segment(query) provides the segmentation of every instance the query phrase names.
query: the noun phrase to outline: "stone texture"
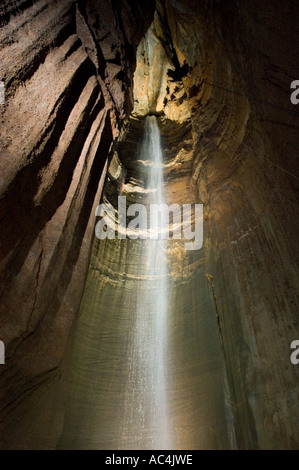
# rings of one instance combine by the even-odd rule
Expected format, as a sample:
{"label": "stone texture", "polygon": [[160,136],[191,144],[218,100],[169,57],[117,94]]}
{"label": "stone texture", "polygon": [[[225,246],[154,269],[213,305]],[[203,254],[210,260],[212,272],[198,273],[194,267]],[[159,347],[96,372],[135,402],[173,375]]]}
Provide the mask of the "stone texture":
{"label": "stone texture", "polygon": [[[132,119],[112,161],[103,198],[116,206],[118,194],[126,194],[130,202],[147,200],[144,185],[146,169],[136,158],[143,131],[143,116],[149,113],[158,114],[165,151],[165,173],[168,202],[200,202],[204,203],[205,231],[203,250],[187,255],[181,245],[170,243],[167,253],[170,266],[171,292],[169,306],[168,394],[171,411],[171,448],[229,448],[250,449],[297,448],[298,392],[298,371],[290,362],[290,343],[298,334],[297,312],[298,304],[296,192],[298,178],[296,172],[297,114],[289,99],[289,85],[296,71],[291,43],[295,35],[295,11],[256,5],[252,10],[239,1],[227,2],[212,9],[210,2],[168,1],[165,8],[159,3],[153,24],[138,48],[134,90],[135,106]],[[96,241],[78,323],[67,412],[61,448],[159,448],[159,442],[152,440],[153,430],[149,429],[148,441],[139,441],[138,422],[126,429],[122,407],[125,400],[125,390],[119,386],[128,376],[128,358],[120,351],[127,351],[131,324],[136,324],[137,293],[143,290],[142,245],[130,242]],[[280,32],[284,29],[278,51],[274,51],[270,31]],[[276,70],[277,79],[269,81],[267,76]]]}
{"label": "stone texture", "polygon": [[[31,3],[22,0],[1,6],[1,75],[7,86],[7,104],[1,108],[1,296],[1,338],[7,343],[8,362],[1,372],[2,448],[54,448],[61,432],[65,405],[65,378],[75,315],[82,296],[93,231],[93,213],[104,179],[106,158],[113,138],[120,135],[111,160],[103,198],[115,204],[118,193],[127,194],[131,202],[145,198],[143,183],[145,169],[135,158],[142,135],[144,115],[149,112],[158,115],[165,151],[168,201],[204,203],[204,248],[187,255],[179,243],[170,245],[168,257],[171,268],[171,303],[169,405],[171,409],[174,448],[298,449],[298,369],[289,361],[291,341],[298,338],[298,161],[298,111],[290,102],[290,83],[299,76],[295,47],[298,40],[299,10],[296,2],[226,0],[221,1],[169,0],[157,3],[156,13],[137,2],[121,2],[116,11],[113,2],[80,2],[77,9],[72,1]],[[121,387],[128,365],[122,355],[135,315],[127,305],[142,288],[142,244],[128,241],[95,243],[77,327],[62,448],[104,448],[133,446],[133,435],[120,439],[122,410]],[[119,123],[132,109],[135,102],[133,114],[120,130]],[[138,45],[134,95],[132,84],[136,50]],[[94,386],[97,393],[87,388],[82,372]],[[154,22],[145,39],[141,39],[153,18]],[[96,359],[98,376],[91,365]]]}
{"label": "stone texture", "polygon": [[[125,84],[130,89],[130,76],[118,76],[118,88],[113,88],[114,76],[108,81],[108,64],[101,54],[101,46],[94,39],[92,28],[86,21],[85,2],[41,0],[37,2],[3,2],[0,10],[1,30],[1,56],[0,75],[6,86],[6,104],[0,107],[1,119],[1,179],[0,183],[1,243],[1,292],[0,335],[6,346],[6,364],[1,370],[1,447],[6,448],[55,448],[63,420],[65,380],[64,358],[68,349],[68,340],[84,287],[93,235],[94,211],[99,199],[106,169],[106,162],[113,139],[117,136],[125,108],[130,110],[130,102],[120,86]],[[124,2],[119,12],[105,2],[97,2],[97,6],[115,20],[110,25],[112,35],[114,26],[119,28],[123,17],[127,23],[134,5]],[[126,69],[134,69],[134,42],[130,46],[124,32],[119,38],[118,29],[115,34],[118,40],[108,42],[115,52],[130,56]],[[151,7],[149,3],[148,13],[139,18],[137,5],[135,12],[135,41],[142,37],[148,26]],[[131,34],[129,25],[126,33]]]}

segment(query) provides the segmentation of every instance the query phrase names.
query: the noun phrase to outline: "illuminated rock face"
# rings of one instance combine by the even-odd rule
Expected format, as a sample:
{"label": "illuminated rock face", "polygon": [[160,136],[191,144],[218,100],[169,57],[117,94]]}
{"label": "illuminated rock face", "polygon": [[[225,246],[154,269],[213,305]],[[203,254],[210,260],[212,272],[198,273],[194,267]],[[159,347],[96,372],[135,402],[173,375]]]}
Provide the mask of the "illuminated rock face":
{"label": "illuminated rock face", "polygon": [[[124,125],[110,163],[104,198],[115,204],[120,191],[134,201],[141,197],[144,169],[135,161],[136,149],[142,140],[144,116],[148,113],[158,114],[165,159],[166,198],[171,202],[204,204],[204,247],[197,252],[185,253],[178,242],[170,245],[168,255],[171,283],[169,309],[171,316],[169,327],[172,377],[168,384],[174,446],[184,448],[298,448],[298,371],[289,361],[291,341],[298,338],[298,248],[297,212],[298,168],[296,164],[298,144],[298,112],[290,101],[290,82],[299,77],[294,46],[297,41],[298,7],[254,0],[249,5],[237,0],[229,0],[216,7],[210,2],[168,0],[164,10],[158,2],[156,13],[124,0],[120,9],[114,12],[112,4],[88,1],[77,12],[72,1],[50,2],[41,0],[31,7],[25,2],[6,2],[0,11],[5,23],[0,34],[13,39],[2,43],[0,71],[7,86],[5,107],[1,107],[1,312],[1,339],[6,343],[7,362],[1,373],[1,445],[5,448],[54,448],[59,440],[65,407],[65,373],[74,318],[82,297],[94,226],[94,209],[100,197],[110,144],[118,135],[121,121],[134,109],[132,116]],[[122,406],[120,390],[129,370],[121,349],[133,328],[129,320],[128,294],[133,302],[142,283],[138,277],[140,273],[141,242],[95,242],[80,317],[81,327],[95,325],[95,340],[102,343],[103,379],[98,378],[102,392],[95,408],[103,423],[90,437],[79,433],[83,418],[66,446],[110,446],[105,439],[114,436]],[[111,389],[112,395],[104,395],[112,365],[123,360]],[[80,339],[80,325],[76,342],[92,356],[91,344]],[[134,98],[132,83],[137,51]],[[112,396],[116,409],[107,408]],[[141,40],[153,20],[147,39]],[[75,347],[74,358],[81,348]]]}
{"label": "illuminated rock face", "polygon": [[[134,50],[151,23],[153,2],[148,2],[148,8],[140,7],[139,2],[124,2],[122,10],[114,11],[111,2],[80,2],[80,9],[73,0],[29,2],[21,0],[17,2],[6,1],[1,3],[1,44],[0,77],[6,85],[6,106],[0,106],[1,119],[0,206],[1,294],[0,337],[6,345],[7,365],[1,368],[1,446],[10,448],[55,447],[62,426],[64,407],[64,361],[71,329],[82,295],[87,272],[94,226],[94,211],[99,199],[106,170],[106,161],[112,141],[118,134],[120,118],[132,109],[132,89],[131,80],[135,66]],[[111,34],[103,40],[107,32],[107,26]],[[112,75],[118,66],[118,74]]]}
{"label": "illuminated rock face", "polygon": [[[187,252],[183,240],[95,240],[89,274],[77,324],[64,428],[58,448],[69,449],[185,449],[226,448],[230,447],[225,415],[223,361],[220,348],[216,318],[208,283],[200,277],[206,268],[202,252]],[[122,192],[131,201],[146,204],[155,200],[173,198],[174,186],[165,172],[165,189],[160,177],[155,177],[149,187],[160,188],[156,197],[149,192],[145,177],[140,186],[129,179]],[[187,178],[180,177],[182,189],[175,202],[191,202],[191,191],[187,191]],[[115,192],[108,181],[104,190],[104,200],[114,203]],[[135,157],[136,164],[149,156],[143,142]],[[153,158],[160,152],[155,144],[151,149]],[[144,175],[152,175],[153,169],[147,169]],[[114,178],[108,170],[108,179]],[[114,189],[120,186],[116,181]],[[119,150],[123,152],[121,144]]]}

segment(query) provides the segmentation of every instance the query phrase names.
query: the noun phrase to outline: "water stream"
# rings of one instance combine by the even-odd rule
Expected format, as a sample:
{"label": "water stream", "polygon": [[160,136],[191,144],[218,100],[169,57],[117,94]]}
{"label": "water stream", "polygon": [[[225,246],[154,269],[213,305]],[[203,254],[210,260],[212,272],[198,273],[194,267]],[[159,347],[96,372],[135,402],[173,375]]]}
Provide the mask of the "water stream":
{"label": "water stream", "polygon": [[[77,322],[69,374],[69,386],[62,435],[57,448],[64,449],[96,449],[115,450],[148,449],[152,450],[228,448],[227,431],[223,401],[223,366],[218,348],[218,330],[215,321],[213,298],[207,289],[201,265],[189,274],[187,261],[180,241],[157,239],[108,239],[96,240],[93,249],[88,277]],[[164,189],[163,172],[165,167],[158,124],[155,116],[145,118],[144,138],[135,162],[143,168],[140,174],[144,179],[144,190],[130,199],[143,204],[149,209],[149,204],[162,204],[166,198]],[[151,230],[157,234],[160,228],[151,225]],[[185,258],[184,272],[189,276],[182,276],[182,263]]]}
{"label": "water stream", "polygon": [[[142,241],[144,248],[142,254],[141,264],[144,268],[144,279],[141,283],[140,290],[137,295],[135,325],[130,344],[129,360],[130,364],[128,380],[129,391],[126,405],[128,425],[138,424],[138,439],[141,447],[145,447],[149,441],[147,436],[150,428],[153,433],[150,444],[152,448],[168,449],[170,445],[170,435],[167,411],[167,367],[166,363],[167,355],[167,312],[168,298],[167,279],[166,240],[158,239],[147,239]],[[148,171],[148,176],[146,184],[149,194],[148,203],[153,204],[161,204],[165,202],[163,175],[163,155],[159,127],[155,116],[148,116],[145,120],[145,130],[139,158],[147,163]],[[151,225],[151,234],[159,236],[159,223],[155,226]]]}

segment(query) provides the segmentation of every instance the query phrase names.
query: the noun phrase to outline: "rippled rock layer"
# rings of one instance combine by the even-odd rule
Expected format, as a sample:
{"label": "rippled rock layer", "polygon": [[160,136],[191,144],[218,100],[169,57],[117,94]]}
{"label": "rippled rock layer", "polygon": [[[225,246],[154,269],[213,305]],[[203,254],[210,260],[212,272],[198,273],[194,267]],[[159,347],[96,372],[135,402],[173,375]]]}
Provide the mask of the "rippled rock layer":
{"label": "rippled rock layer", "polygon": [[[115,204],[120,193],[135,201],[142,195],[144,168],[134,158],[142,137],[144,116],[149,112],[158,116],[164,147],[168,202],[196,202],[204,204],[204,246],[200,251],[186,253],[179,243],[169,242],[168,261],[170,266],[169,367],[168,387],[174,448],[298,448],[298,369],[290,363],[290,343],[299,336],[298,325],[298,110],[290,101],[290,83],[299,77],[294,45],[298,42],[299,7],[296,2],[228,0],[224,2],[169,0],[145,7],[137,2],[104,2],[32,1],[4,2],[0,8],[1,27],[0,77],[6,84],[6,104],[1,106],[1,174],[0,187],[1,291],[0,338],[6,343],[7,361],[1,368],[1,447],[6,448],[55,448],[61,434],[66,404],[66,367],[74,331],[74,318],[78,318],[73,360],[77,360],[77,373],[70,373],[69,395],[75,400],[87,399],[77,410],[79,427],[63,442],[66,447],[126,448],[132,444],[128,433],[122,442],[115,440],[115,427],[121,426],[123,386],[129,374],[123,348],[128,347],[135,317],[127,303],[128,295],[133,305],[144,286],[142,278],[142,241],[94,242],[84,297],[79,311],[90,257],[95,208],[99,201],[107,167],[109,167],[103,198]],[[81,366],[86,372],[85,359],[102,362],[102,375],[96,378],[100,395],[94,404],[93,392],[80,377]],[[101,344],[101,356],[94,356],[92,344]],[[79,432],[90,425],[90,435]]]}

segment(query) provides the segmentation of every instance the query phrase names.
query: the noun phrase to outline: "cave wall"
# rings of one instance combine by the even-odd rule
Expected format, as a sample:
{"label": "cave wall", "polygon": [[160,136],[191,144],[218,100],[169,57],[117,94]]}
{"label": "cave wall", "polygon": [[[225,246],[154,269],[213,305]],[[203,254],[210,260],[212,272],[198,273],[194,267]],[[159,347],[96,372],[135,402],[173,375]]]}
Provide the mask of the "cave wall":
{"label": "cave wall", "polygon": [[204,204],[208,234],[205,238],[206,272],[200,272],[202,282],[208,281],[211,288],[225,360],[228,385],[227,401],[232,410],[235,433],[236,448],[298,448],[296,429],[298,418],[298,371],[290,362],[290,344],[298,335],[298,258],[297,201],[298,179],[298,113],[290,101],[290,83],[299,73],[293,46],[298,36],[298,5],[293,2],[282,6],[277,2],[249,2],[236,1],[209,3],[170,1],[166,7],[173,42],[179,62],[188,71],[182,79],[187,92],[191,109],[194,141],[193,175],[199,198]]}
{"label": "cave wall", "polygon": [[134,50],[150,23],[153,1],[141,8],[138,2],[119,2],[117,9],[114,2],[41,1],[2,2],[0,7],[1,43],[0,75],[6,87],[6,103],[0,107],[1,119],[1,190],[0,201],[1,279],[0,322],[1,340],[6,344],[6,364],[1,370],[1,446],[10,448],[55,447],[63,419],[64,357],[72,324],[82,296],[87,271],[94,226],[94,210],[99,200],[106,169],[106,161],[113,140],[118,134],[122,118],[132,107],[132,71],[134,67]]}
{"label": "cave wall", "polygon": [[[168,201],[181,203],[199,202],[204,204],[204,248],[188,257],[178,247],[168,250],[169,262],[175,266],[171,281],[172,295],[169,303],[172,341],[180,353],[173,356],[170,368],[178,381],[193,378],[195,395],[170,397],[178,405],[172,409],[173,429],[184,420],[198,430],[189,434],[182,431],[172,438],[173,448],[181,448],[186,441],[190,448],[229,448],[250,449],[297,448],[298,392],[298,371],[290,362],[290,344],[298,334],[297,312],[298,308],[297,196],[298,182],[296,156],[298,141],[298,114],[290,101],[290,83],[297,76],[293,46],[296,36],[297,9],[284,6],[238,2],[216,2],[168,1],[158,2],[153,24],[137,48],[137,66],[135,77],[133,118],[128,125],[129,129],[112,162],[103,198],[115,205],[120,192],[136,202],[130,191],[142,192],[142,171],[134,158],[143,130],[142,117],[150,112],[159,117],[167,165],[165,171]],[[88,368],[88,357],[97,357],[107,339],[104,332],[125,321],[128,298],[135,305],[131,292],[136,290],[127,279],[123,285],[123,276],[128,276],[136,258],[141,259],[141,252],[130,254],[130,244],[119,242],[99,244],[95,241],[89,275],[81,308],[75,354],[77,362],[72,373],[70,402],[63,444],[69,448],[81,446],[129,445],[127,433],[121,442],[114,426],[107,426],[111,416],[103,412],[104,400],[109,400],[109,392],[98,403],[92,392],[94,408],[102,418],[106,432],[98,439],[91,423],[100,419],[90,413],[89,398],[82,406],[82,395],[87,376],[101,396],[115,379],[116,393],[118,381],[113,374],[115,355],[106,353],[107,361],[104,381],[93,380],[93,374]],[[96,338],[90,350],[80,339],[85,335]],[[179,357],[184,357],[190,374],[186,377],[179,363]],[[189,335],[186,343],[177,332],[183,330],[182,317]],[[115,343],[120,347],[124,331],[115,331]],[[194,411],[193,421],[184,410],[189,404]],[[105,314],[113,296],[112,318]],[[180,279],[181,265],[188,281]],[[273,34],[279,44],[277,49],[273,47]],[[121,409],[113,419],[121,416]],[[80,426],[80,435],[74,430]]]}
{"label": "cave wall", "polygon": [[[45,1],[31,2],[19,0],[14,2],[5,1],[0,7],[1,35],[1,76],[6,86],[6,105],[1,107],[1,228],[1,338],[7,346],[7,364],[1,371],[1,445],[5,448],[55,447],[62,426],[65,390],[64,361],[75,316],[82,297],[89,259],[94,225],[94,209],[99,199],[107,167],[106,162],[111,144],[119,134],[121,121],[135,108],[137,115],[150,111],[161,115],[166,109],[169,120],[191,129],[186,150],[172,169],[174,194],[188,183],[205,209],[205,244],[198,257],[199,267],[192,281],[195,311],[203,311],[218,330],[214,337],[216,351],[220,344],[225,362],[225,404],[232,418],[230,446],[241,448],[299,448],[296,433],[298,417],[298,371],[290,362],[290,343],[298,337],[298,285],[297,174],[298,113],[290,101],[290,84],[299,74],[295,51],[299,14],[297,2],[227,0],[223,1],[168,0],[157,3],[155,26],[157,53],[163,60],[163,68],[154,59],[150,71],[142,56],[137,53],[140,75],[151,72],[152,87],[158,84],[161,92],[157,97],[148,87],[142,91],[144,100],[138,109],[132,86],[136,49],[153,19],[153,2],[141,6],[138,2],[103,2]],[[182,133],[172,131],[168,157],[176,159]],[[131,165],[124,152],[122,165]],[[166,122],[165,133],[173,128]]]}

